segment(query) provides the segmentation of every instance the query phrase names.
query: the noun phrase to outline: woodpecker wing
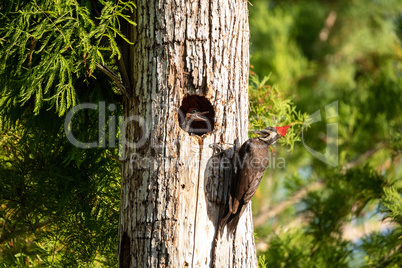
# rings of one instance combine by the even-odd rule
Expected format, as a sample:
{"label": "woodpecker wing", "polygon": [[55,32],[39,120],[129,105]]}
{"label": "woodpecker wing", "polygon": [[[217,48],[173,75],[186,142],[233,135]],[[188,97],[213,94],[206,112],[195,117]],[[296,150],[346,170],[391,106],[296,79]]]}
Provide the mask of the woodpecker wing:
{"label": "woodpecker wing", "polygon": [[233,165],[235,168],[235,174],[232,182],[228,207],[225,215],[222,220],[222,225],[227,224],[230,231],[234,231],[237,226],[239,220],[252,197],[255,193],[259,185],[265,170],[266,165],[262,163],[256,163],[256,160],[261,159],[264,157],[268,157],[268,148],[266,145],[260,144],[262,142],[257,138],[252,138],[244,143],[234,156],[234,161]]}
{"label": "woodpecker wing", "polygon": [[[236,165],[237,172],[235,176],[234,191],[232,192],[234,199],[238,200],[239,203],[246,205],[250,201],[252,197],[255,193],[258,187],[267,165],[260,161],[265,158],[268,159],[268,156],[266,147],[262,148],[253,148],[257,142],[258,145],[258,138],[252,138],[244,143],[240,149],[239,149],[237,162]],[[233,209],[237,208],[233,205]]]}

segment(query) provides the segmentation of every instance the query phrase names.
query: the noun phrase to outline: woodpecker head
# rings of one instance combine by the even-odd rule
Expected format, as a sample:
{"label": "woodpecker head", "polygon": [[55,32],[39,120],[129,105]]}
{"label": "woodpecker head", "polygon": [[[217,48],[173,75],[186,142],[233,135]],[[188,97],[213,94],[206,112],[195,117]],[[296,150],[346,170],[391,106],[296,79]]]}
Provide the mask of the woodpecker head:
{"label": "woodpecker head", "polygon": [[251,132],[260,136],[258,138],[268,144],[273,144],[281,137],[280,135],[274,127],[267,127],[268,128],[261,130],[257,131],[253,131]]}
{"label": "woodpecker head", "polygon": [[281,137],[285,135],[286,135],[289,125],[288,126],[280,127],[268,127],[265,129],[258,131],[252,131],[252,133],[259,135],[259,139],[271,145],[275,143]]}

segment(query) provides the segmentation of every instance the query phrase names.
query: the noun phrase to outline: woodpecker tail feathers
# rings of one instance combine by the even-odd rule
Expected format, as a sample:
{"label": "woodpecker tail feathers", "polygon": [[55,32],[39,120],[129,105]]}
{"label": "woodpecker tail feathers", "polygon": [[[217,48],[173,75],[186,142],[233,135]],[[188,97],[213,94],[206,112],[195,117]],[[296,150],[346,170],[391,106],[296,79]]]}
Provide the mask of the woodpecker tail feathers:
{"label": "woodpecker tail feathers", "polygon": [[241,202],[240,204],[239,204],[238,200],[233,200],[237,201],[236,211],[233,210],[232,203],[233,202],[232,198],[233,197],[229,196],[229,201],[227,205],[225,207],[224,213],[223,213],[218,227],[222,237],[224,227],[227,226],[228,233],[234,233],[237,227],[239,220],[243,213],[246,207],[246,205]]}

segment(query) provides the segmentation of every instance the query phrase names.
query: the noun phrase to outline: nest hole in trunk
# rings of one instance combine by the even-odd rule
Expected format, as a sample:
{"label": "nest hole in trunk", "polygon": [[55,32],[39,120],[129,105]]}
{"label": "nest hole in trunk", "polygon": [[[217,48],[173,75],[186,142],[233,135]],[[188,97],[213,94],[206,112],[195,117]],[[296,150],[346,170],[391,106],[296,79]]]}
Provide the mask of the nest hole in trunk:
{"label": "nest hole in trunk", "polygon": [[208,99],[202,96],[196,95],[190,95],[183,98],[181,105],[178,111],[178,118],[179,124],[183,131],[185,131],[191,135],[196,135],[201,136],[208,133],[211,133],[214,129],[215,119],[214,121],[215,113],[214,108]]}

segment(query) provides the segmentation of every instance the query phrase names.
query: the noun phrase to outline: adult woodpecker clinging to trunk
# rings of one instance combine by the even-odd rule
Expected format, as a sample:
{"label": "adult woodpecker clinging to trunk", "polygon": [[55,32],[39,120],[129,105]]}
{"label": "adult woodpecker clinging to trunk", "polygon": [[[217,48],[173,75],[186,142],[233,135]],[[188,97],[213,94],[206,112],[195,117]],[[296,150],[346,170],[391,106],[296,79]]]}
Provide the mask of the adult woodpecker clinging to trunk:
{"label": "adult woodpecker clinging to trunk", "polygon": [[235,231],[240,218],[252,197],[255,193],[262,179],[264,172],[268,165],[269,159],[270,146],[276,142],[281,137],[285,135],[289,127],[288,125],[284,127],[268,127],[260,131],[251,131],[259,136],[247,140],[239,149],[235,154],[233,158],[234,176],[231,183],[229,201],[220,222],[220,228],[223,228],[226,224],[228,227],[228,231],[231,232]]}

